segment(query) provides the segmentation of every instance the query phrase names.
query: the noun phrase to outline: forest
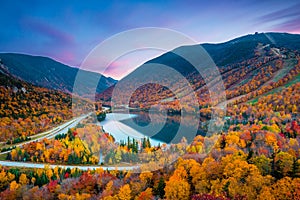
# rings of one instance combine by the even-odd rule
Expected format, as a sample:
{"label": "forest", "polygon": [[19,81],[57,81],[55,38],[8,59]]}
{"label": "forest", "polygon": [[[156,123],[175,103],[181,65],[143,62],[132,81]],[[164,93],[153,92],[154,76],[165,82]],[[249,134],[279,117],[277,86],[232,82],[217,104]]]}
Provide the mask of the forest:
{"label": "forest", "polygon": [[[41,162],[49,163],[56,162],[66,163],[71,159],[65,155],[75,155],[79,158],[78,163],[94,163],[98,161],[96,157],[91,156],[91,151],[96,151],[102,145],[109,162],[116,163],[129,158],[133,163],[137,159],[148,162],[140,165],[140,168],[133,171],[123,171],[117,170],[110,171],[98,170],[81,171],[75,168],[54,168],[34,169],[1,167],[1,199],[7,199],[11,197],[27,199],[145,199],[219,199],[300,199],[300,145],[299,98],[300,83],[296,83],[279,91],[262,97],[255,101],[230,106],[228,111],[232,117],[226,122],[227,126],[226,131],[211,137],[196,136],[191,144],[187,144],[184,140],[180,143],[167,147],[163,145],[154,148],[146,139],[140,142],[130,139],[117,144],[112,137],[97,126],[93,125],[80,126],[64,135],[60,135],[51,141],[44,141],[40,143],[33,143],[21,149],[17,149],[10,154],[10,159],[21,160],[26,153],[28,159],[37,159]],[[172,165],[164,158],[172,159],[176,153],[181,156]],[[91,144],[93,137],[98,138],[98,142],[88,147],[83,143]],[[91,132],[98,132],[100,135],[87,134]],[[115,149],[116,153],[110,154],[111,149]],[[161,166],[154,170],[154,166]],[[131,158],[127,155],[136,155]],[[69,154],[63,154],[69,150]],[[82,135],[81,139],[77,135]]]}
{"label": "forest", "polygon": [[[0,137],[3,144],[10,145],[10,151],[3,160],[39,163],[45,164],[44,168],[33,168],[0,167],[0,199],[77,199],[132,200],[153,199],[182,200],[189,199],[226,200],[267,199],[271,200],[300,199],[300,85],[299,81],[300,65],[300,53],[281,47],[279,56],[272,47],[263,49],[259,43],[254,57],[234,64],[219,67],[224,82],[227,105],[226,112],[221,113],[222,119],[215,124],[224,124],[222,129],[209,136],[199,134],[190,143],[184,138],[177,143],[153,145],[148,137],[138,139],[129,137],[123,141],[116,141],[112,133],[106,132],[100,124],[106,119],[106,112],[101,109],[102,105],[109,105],[111,88],[97,97],[103,101],[95,105],[89,100],[78,97],[76,101],[83,109],[72,114],[70,94],[34,86],[16,79],[11,79],[2,74],[2,80],[0,90],[1,107],[0,116]],[[159,85],[148,84],[135,91],[131,98],[130,107],[148,110],[150,105],[157,112],[167,108],[169,114],[176,115],[182,111],[194,113],[196,109],[190,104],[180,105],[180,101],[175,95],[187,89],[178,87],[178,91],[171,91]],[[199,105],[199,115],[207,120],[200,123],[202,129],[207,131],[212,114],[215,110],[214,106],[222,102],[212,102],[204,80],[196,73],[187,73],[187,77],[195,92]],[[53,138],[31,141],[32,136],[89,111],[95,107],[96,112],[92,115],[64,133],[58,134]],[[78,165],[91,166],[90,170],[84,171],[67,165]],[[118,166],[139,166],[132,170],[119,170]],[[61,164],[66,166],[50,168],[49,164]],[[103,170],[108,166],[114,166],[115,170]],[[12,146],[25,141],[30,141],[21,146]],[[92,169],[96,165],[101,168]],[[121,94],[119,101],[123,101]]]}
{"label": "forest", "polygon": [[31,85],[20,80],[9,77],[1,73],[1,77],[0,94],[1,109],[0,110],[0,137],[1,141],[6,141],[9,143],[17,143],[18,141],[25,141],[27,137],[37,134],[50,129],[52,127],[70,119],[74,116],[78,116],[86,112],[94,106],[88,99],[77,98],[76,103],[80,105],[80,109],[76,110],[77,114],[72,112],[72,95],[55,90],[51,90]]}

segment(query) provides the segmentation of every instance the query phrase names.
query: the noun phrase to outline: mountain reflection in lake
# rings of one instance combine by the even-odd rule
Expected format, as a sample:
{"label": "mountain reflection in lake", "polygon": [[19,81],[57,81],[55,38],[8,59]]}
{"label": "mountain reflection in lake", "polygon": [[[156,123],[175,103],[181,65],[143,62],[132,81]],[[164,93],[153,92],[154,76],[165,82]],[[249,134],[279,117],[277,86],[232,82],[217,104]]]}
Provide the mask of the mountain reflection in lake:
{"label": "mountain reflection in lake", "polygon": [[205,132],[199,128],[201,123],[204,119],[199,120],[195,115],[189,115],[185,114],[183,115],[179,114],[161,113],[157,112],[137,111],[131,111],[130,114],[136,114],[136,117],[129,119],[122,120],[121,122],[134,129],[146,136],[148,136],[153,139],[161,141],[167,143],[177,143],[181,141],[182,137],[184,137],[189,141],[187,142],[191,142],[195,136],[200,134],[205,136]]}

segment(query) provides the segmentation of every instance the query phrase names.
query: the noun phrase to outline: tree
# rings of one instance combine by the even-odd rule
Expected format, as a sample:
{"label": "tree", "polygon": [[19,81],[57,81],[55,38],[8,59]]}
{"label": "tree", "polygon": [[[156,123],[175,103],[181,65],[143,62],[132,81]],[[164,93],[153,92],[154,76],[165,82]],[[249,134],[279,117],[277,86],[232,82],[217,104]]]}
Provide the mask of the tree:
{"label": "tree", "polygon": [[151,148],[151,145],[149,137],[147,137],[146,147],[147,146],[149,148]]}
{"label": "tree", "polygon": [[154,198],[152,194],[152,190],[151,188],[147,188],[147,189],[139,194],[135,199],[136,200],[154,200]]}
{"label": "tree", "polygon": [[274,198],[274,199],[278,200],[291,199],[299,199],[300,196],[298,192],[299,192],[300,186],[300,179],[298,178],[292,180],[290,177],[284,177],[276,182],[272,187],[271,193]]}
{"label": "tree", "polygon": [[20,186],[16,181],[12,181],[10,184],[10,188],[9,186],[10,191],[14,191],[18,189]]}
{"label": "tree", "polygon": [[260,191],[264,186],[269,186],[272,180],[271,176],[267,176],[263,177],[256,166],[252,164],[249,164],[245,161],[237,159],[230,163],[226,164],[223,174],[225,177],[219,182],[216,181],[212,186],[212,192],[219,194],[223,192],[227,193],[228,197],[233,198],[237,196],[245,196],[246,199],[255,199]]}
{"label": "tree", "polygon": [[101,197],[102,195],[102,199],[103,198],[113,195],[113,181],[111,181],[113,180],[109,181],[106,185],[104,190],[103,191]]}
{"label": "tree", "polygon": [[153,174],[150,172],[142,172],[139,176],[141,183],[143,189],[148,188],[150,185]]}
{"label": "tree", "polygon": [[264,187],[261,191],[257,198],[259,200],[276,200],[273,195],[272,193],[272,189],[269,187]]}
{"label": "tree", "polygon": [[0,173],[0,189],[1,191],[5,189],[9,184],[9,183],[15,179],[15,175],[10,173],[9,171],[7,174],[5,170],[2,170]]}
{"label": "tree", "polygon": [[283,177],[291,174],[293,170],[294,158],[293,156],[286,152],[279,152],[279,153],[275,155],[274,161],[275,165],[275,174],[274,174],[276,178],[283,178]]}
{"label": "tree", "polygon": [[166,199],[169,200],[177,199],[180,200],[188,200],[190,195],[190,186],[187,180],[187,174],[184,168],[182,166],[180,167],[174,171],[174,173],[166,183],[165,192]]}
{"label": "tree", "polygon": [[118,198],[121,200],[130,200],[131,198],[131,190],[129,185],[127,184],[125,184],[125,185],[121,187],[119,192],[118,194]]}
{"label": "tree", "polygon": [[262,156],[259,156],[251,158],[249,162],[255,165],[259,170],[261,174],[265,176],[266,175],[267,175],[271,174],[271,159],[267,158],[265,155],[260,155]]}
{"label": "tree", "polygon": [[216,173],[217,171],[206,170],[206,167],[204,166],[209,166],[204,164],[205,163],[212,163],[214,160],[211,158],[206,158],[202,166],[198,165],[194,165],[191,170],[192,183],[193,183],[195,191],[198,193],[209,193],[211,185],[210,182],[209,174]]}
{"label": "tree", "polygon": [[46,172],[47,177],[49,181],[52,179],[53,173],[51,168],[49,169],[47,169]]}
{"label": "tree", "polygon": [[165,190],[164,190],[166,185],[163,177],[160,177],[157,187],[154,188],[154,191],[155,195],[160,196],[158,197],[163,198],[165,195]]}
{"label": "tree", "polygon": [[27,185],[29,183],[29,179],[28,181],[26,174],[22,173],[19,178],[19,184],[23,185]]}

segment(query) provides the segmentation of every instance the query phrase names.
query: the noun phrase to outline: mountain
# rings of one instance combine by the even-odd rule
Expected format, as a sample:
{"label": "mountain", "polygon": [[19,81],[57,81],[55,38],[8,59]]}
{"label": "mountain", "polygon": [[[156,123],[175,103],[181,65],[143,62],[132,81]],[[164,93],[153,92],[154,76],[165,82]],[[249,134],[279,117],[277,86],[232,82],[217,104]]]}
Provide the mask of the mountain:
{"label": "mountain", "polygon": [[[19,79],[10,73],[5,65],[0,60],[0,100],[1,104],[0,117],[0,139],[2,142],[8,140],[18,142],[23,141],[27,137],[47,130],[54,126],[57,126],[66,120],[70,120],[73,116],[77,116],[90,111],[93,107],[93,104],[88,100],[59,91],[36,86]],[[72,109],[72,105],[79,109]]]}
{"label": "mountain", "polygon": [[227,42],[218,44],[202,44],[202,46],[209,54],[213,59],[218,66],[222,66],[248,59],[254,56],[254,50],[258,43],[269,44],[273,47],[281,47],[286,48],[292,50],[300,50],[300,34],[278,33],[271,32],[269,33],[259,33],[251,34],[237,38]]}
{"label": "mountain", "polygon": [[216,44],[212,44],[206,43],[198,45],[185,46],[179,47],[172,51],[166,53],[158,57],[148,61],[144,64],[151,63],[158,63],[173,67],[177,70],[187,72],[188,62],[172,52],[176,51],[185,51],[189,52],[193,54],[193,56],[197,57],[197,49],[201,46],[204,48],[214,61],[217,66],[224,66],[246,60],[255,56],[255,49],[259,43],[264,44],[269,44],[270,47],[285,48],[292,50],[300,50],[300,34],[278,33],[257,33],[255,34],[251,34],[234,39],[224,43]]}
{"label": "mountain", "polygon": [[[280,33],[256,33],[237,38],[227,42],[218,44],[203,44],[179,47],[158,57],[148,61],[118,82],[118,85],[124,83],[118,95],[121,105],[129,101],[125,98],[122,102],[122,96],[127,93],[132,92],[132,88],[136,87],[138,81],[146,80],[148,76],[149,83],[138,87],[131,95],[129,106],[137,108],[146,107],[167,101],[175,103],[178,97],[186,96],[187,87],[180,84],[183,79],[172,78],[169,70],[165,71],[161,70],[161,65],[165,65],[179,73],[187,80],[191,88],[196,92],[199,102],[203,103],[203,107],[207,106],[209,95],[207,90],[204,86],[207,84],[194,66],[177,54],[185,55],[197,63],[204,62],[204,70],[211,67],[209,62],[205,63],[209,56],[217,66],[223,79],[227,100],[236,100],[247,95],[257,96],[257,92],[266,86],[270,86],[269,90],[273,89],[297,76],[297,64],[299,56],[300,44],[300,35],[296,34]],[[111,86],[96,97],[109,106],[114,89],[114,86]],[[155,79],[163,80],[164,85],[174,86],[178,85],[176,91],[171,91],[166,87],[151,83]],[[203,47],[208,54],[203,58],[204,54],[199,51]]]}
{"label": "mountain", "polygon": [[[54,60],[46,57],[12,53],[1,53],[0,56],[1,61],[10,73],[16,76],[25,81],[41,87],[58,90],[66,92],[72,92],[75,78],[79,69],[65,65]],[[100,78],[98,86],[96,91],[100,92],[104,90],[110,86],[116,83],[116,80],[109,77],[106,77],[100,74],[92,72],[81,70],[81,75],[87,78],[79,83],[82,91],[79,95],[84,96],[92,95],[91,93],[96,90],[92,88],[95,87],[90,83]]]}

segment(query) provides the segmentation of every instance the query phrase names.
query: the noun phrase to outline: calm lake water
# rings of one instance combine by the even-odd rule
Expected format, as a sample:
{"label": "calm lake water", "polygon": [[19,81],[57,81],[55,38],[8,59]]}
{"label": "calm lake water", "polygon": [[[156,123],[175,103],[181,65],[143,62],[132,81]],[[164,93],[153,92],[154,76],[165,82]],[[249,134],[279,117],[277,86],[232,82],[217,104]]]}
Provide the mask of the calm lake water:
{"label": "calm lake water", "polygon": [[105,131],[113,135],[117,141],[126,140],[128,136],[132,138],[140,139],[146,137],[150,137],[151,144],[156,145],[159,143],[178,143],[184,136],[190,143],[197,134],[204,134],[204,131],[198,129],[200,121],[195,116],[191,115],[186,115],[182,116],[179,114],[173,115],[175,114],[155,113],[151,113],[143,111],[137,111],[133,112],[130,112],[130,114],[122,113],[109,113],[104,121],[99,124],[103,127]]}

